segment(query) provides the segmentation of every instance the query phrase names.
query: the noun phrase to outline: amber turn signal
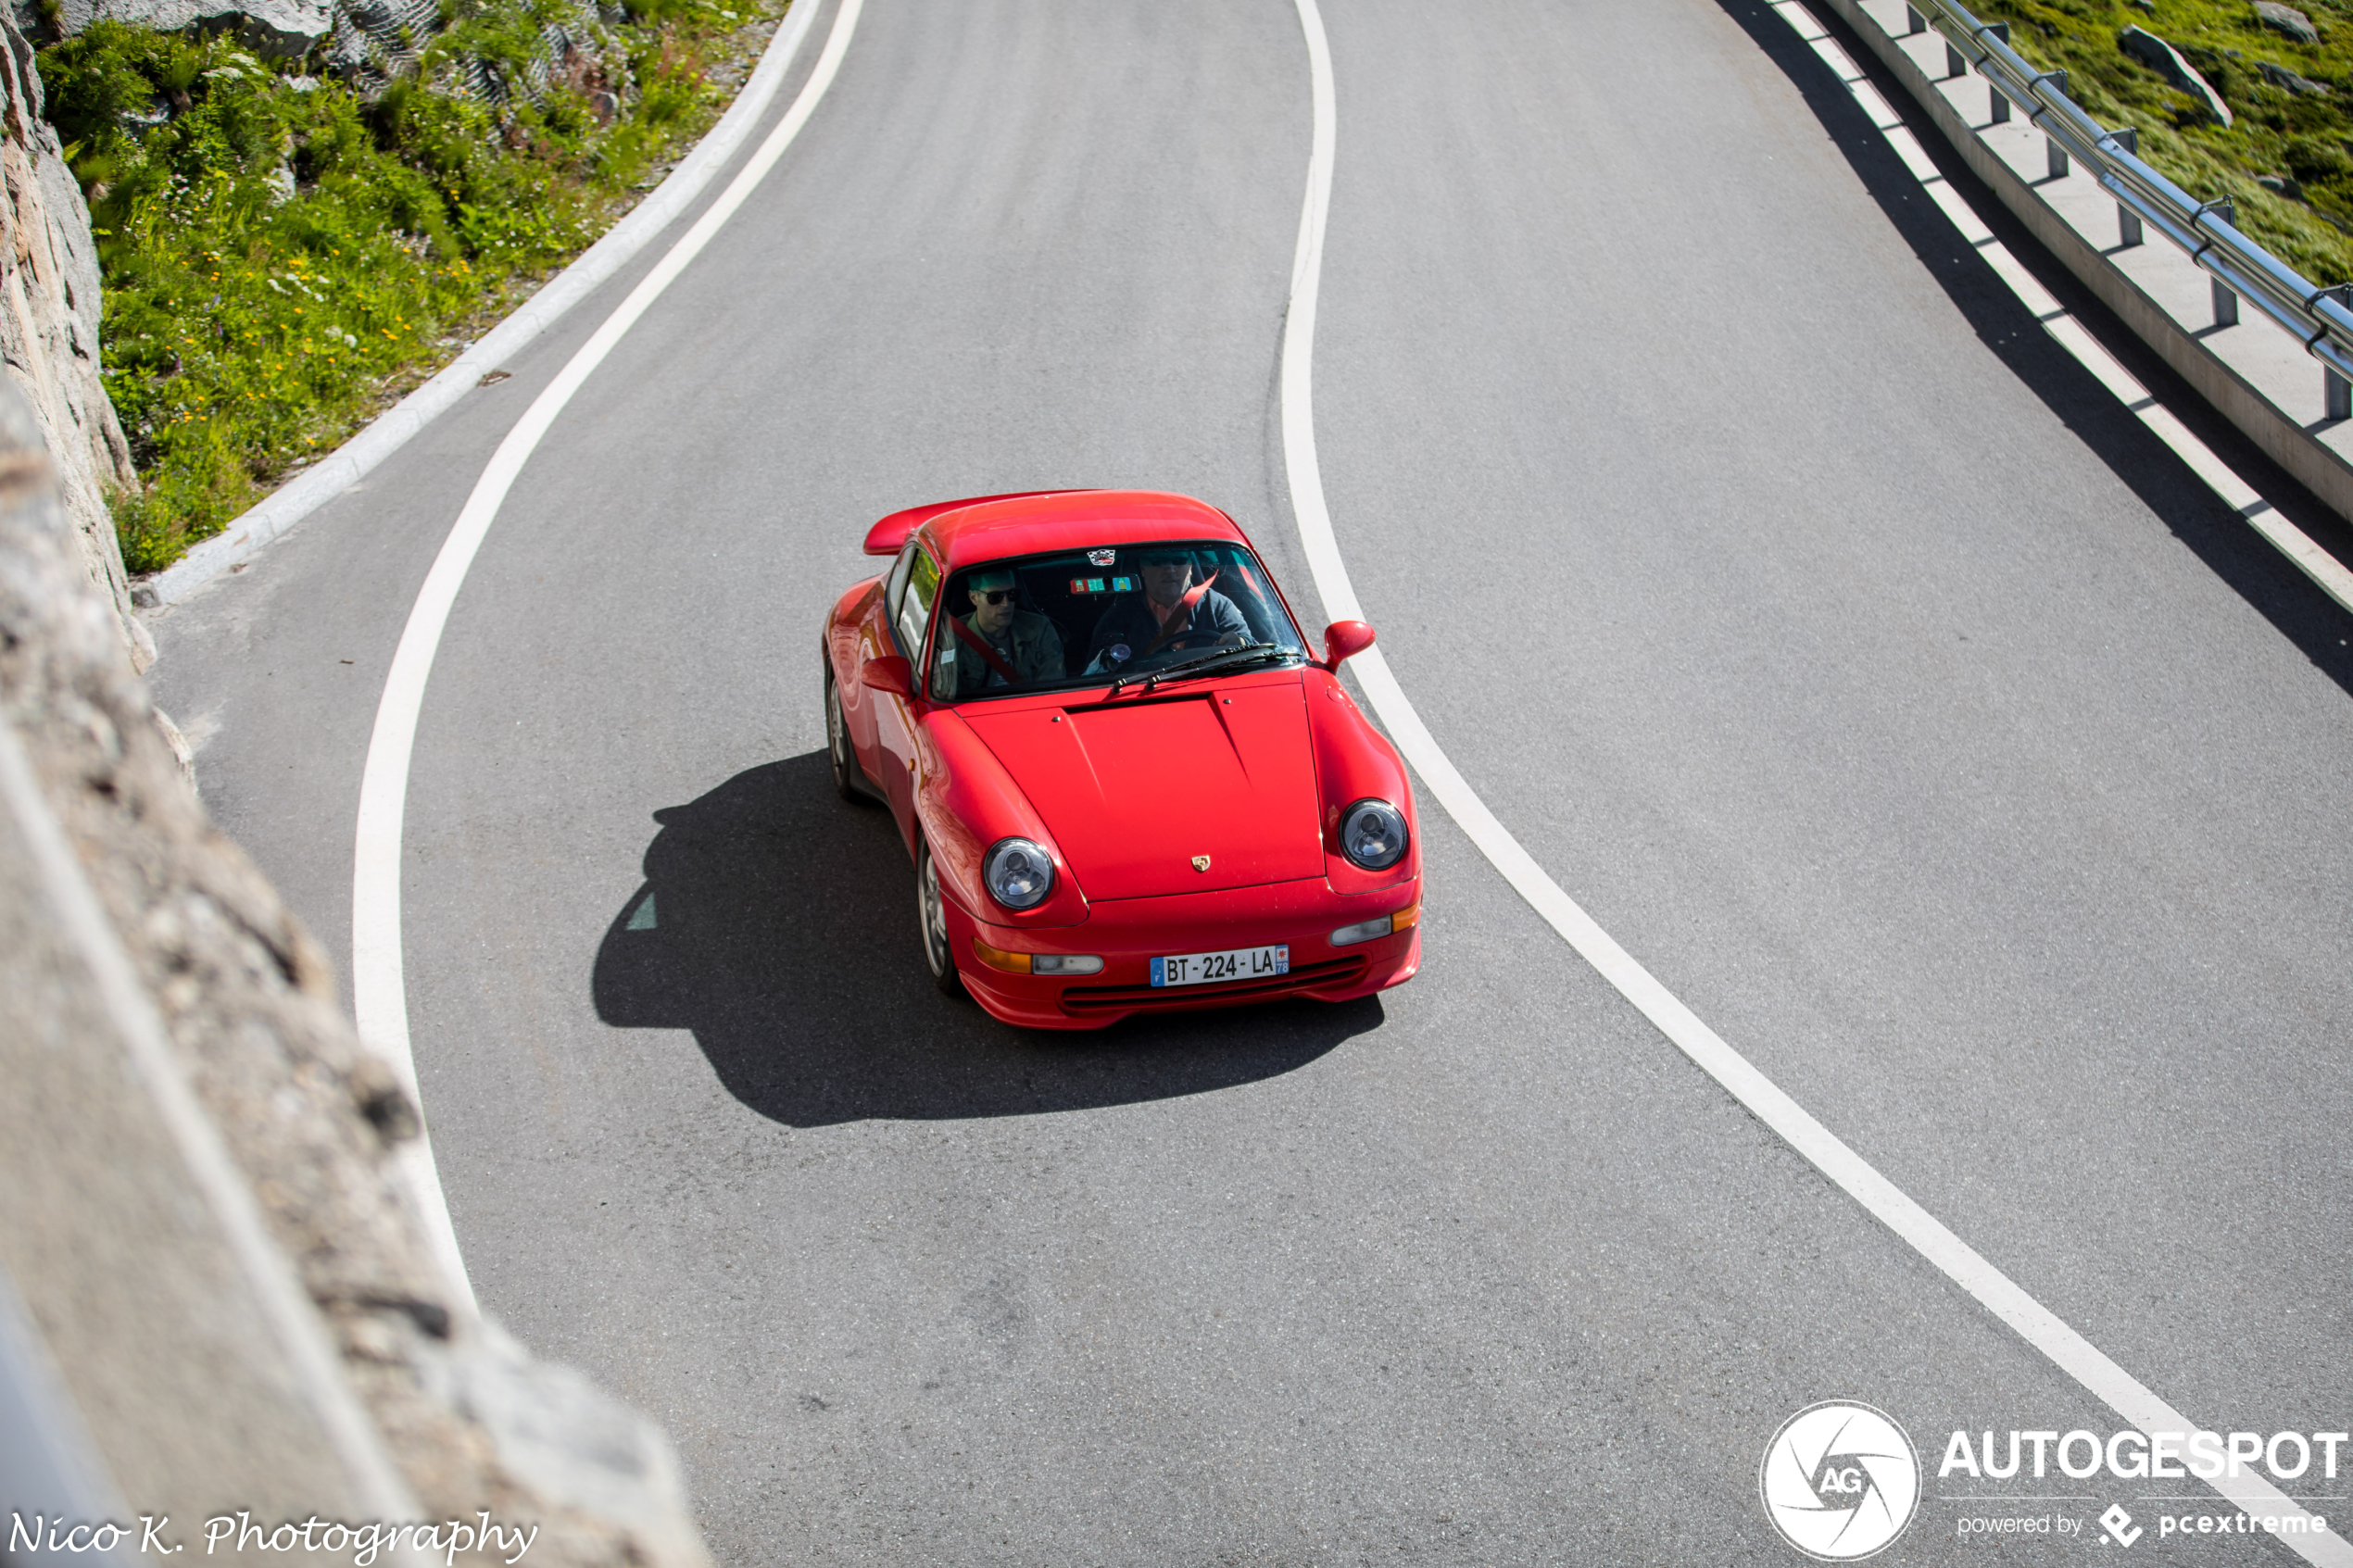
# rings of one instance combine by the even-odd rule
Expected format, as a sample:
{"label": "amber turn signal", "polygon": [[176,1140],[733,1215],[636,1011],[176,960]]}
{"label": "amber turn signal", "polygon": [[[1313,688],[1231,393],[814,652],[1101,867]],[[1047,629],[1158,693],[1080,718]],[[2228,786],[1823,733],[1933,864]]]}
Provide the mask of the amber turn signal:
{"label": "amber turn signal", "polygon": [[984,964],[1004,972],[1026,974],[1032,972],[1031,955],[1024,952],[1016,952],[997,948],[975,939],[974,946],[976,953]]}

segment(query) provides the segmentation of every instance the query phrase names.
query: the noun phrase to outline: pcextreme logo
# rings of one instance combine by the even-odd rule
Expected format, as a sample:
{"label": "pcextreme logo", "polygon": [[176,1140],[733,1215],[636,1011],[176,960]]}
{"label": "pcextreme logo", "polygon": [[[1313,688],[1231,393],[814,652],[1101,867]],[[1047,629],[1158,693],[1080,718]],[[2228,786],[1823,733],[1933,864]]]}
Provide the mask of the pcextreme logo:
{"label": "pcextreme logo", "polygon": [[1806,1408],[1785,1421],[1768,1446],[1759,1469],[1760,1495],[1768,1518],[1790,1546],[1817,1562],[1848,1562],[1869,1557],[1895,1541],[1911,1523],[1920,1496],[1920,1470],[1917,1451],[1900,1426],[1881,1411],[1856,1400],[1828,1400]]}

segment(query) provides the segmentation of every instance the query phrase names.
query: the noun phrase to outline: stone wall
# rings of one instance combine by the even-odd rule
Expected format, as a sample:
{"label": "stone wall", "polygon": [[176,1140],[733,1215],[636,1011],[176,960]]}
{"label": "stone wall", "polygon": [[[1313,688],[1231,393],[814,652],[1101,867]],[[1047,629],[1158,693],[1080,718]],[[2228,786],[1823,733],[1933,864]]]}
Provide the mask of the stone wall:
{"label": "stone wall", "polygon": [[242,852],[213,827],[156,724],[150,694],[123,656],[120,594],[94,580],[82,521],[64,505],[40,423],[12,386],[0,386],[0,1082],[9,1085],[9,1132],[0,1142],[0,1286],[10,1285],[130,1514],[171,1512],[185,1540],[213,1511],[346,1520],[414,1504],[420,1518],[538,1524],[531,1563],[698,1566],[707,1561],[665,1439],[649,1423],[570,1371],[539,1361],[478,1317],[436,1268],[391,1168],[420,1125],[416,1109],[340,1013],[325,959]]}
{"label": "stone wall", "polygon": [[107,493],[136,483],[127,442],[100,375],[101,282],[87,207],[45,113],[32,45],[8,7],[0,7],[0,354],[8,380],[24,395],[46,441],[86,577],[104,596],[134,671],[145,671],[156,654],[153,642],[132,612],[124,567],[107,505]]}

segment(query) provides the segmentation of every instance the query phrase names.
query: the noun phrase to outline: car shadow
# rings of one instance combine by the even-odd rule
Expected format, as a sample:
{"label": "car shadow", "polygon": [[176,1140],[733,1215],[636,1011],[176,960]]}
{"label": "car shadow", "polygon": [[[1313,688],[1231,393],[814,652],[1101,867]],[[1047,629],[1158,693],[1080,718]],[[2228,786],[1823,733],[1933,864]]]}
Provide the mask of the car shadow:
{"label": "car shadow", "polygon": [[1137,1102],[1214,1091],[1288,1073],[1384,1022],[1378,997],[1340,1005],[1297,1001],[1211,1013],[1134,1020],[1104,1031],[1065,1035],[1012,1028],[933,988],[923,965],[910,860],[885,810],[843,802],[834,792],[823,750],[749,769],[689,803],[655,811],[660,828],[643,859],[647,881],[616,915],[598,947],[591,986],[598,1018],[614,1027],[689,1029],[725,1087],[752,1110],[794,1127],[873,1118],[946,1119],[1029,1114]]}

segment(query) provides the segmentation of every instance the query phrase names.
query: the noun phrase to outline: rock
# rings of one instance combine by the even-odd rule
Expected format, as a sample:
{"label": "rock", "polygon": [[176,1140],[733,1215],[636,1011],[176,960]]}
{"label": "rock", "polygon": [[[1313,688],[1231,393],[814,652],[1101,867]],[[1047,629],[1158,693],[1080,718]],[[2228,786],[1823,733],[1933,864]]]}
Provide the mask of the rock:
{"label": "rock", "polygon": [[2256,182],[2262,188],[2286,199],[2303,201],[2303,191],[2299,182],[2288,176],[2271,174],[2259,176]]}
{"label": "rock", "polygon": [[2199,101],[2212,118],[2227,129],[2234,122],[2232,112],[2213,87],[2196,70],[2171,44],[2138,26],[2129,26],[2118,37],[2121,51],[2162,76],[2178,90]]}
{"label": "rock", "polygon": [[58,16],[62,32],[75,35],[95,20],[106,19],[166,31],[232,31],[258,53],[269,57],[299,58],[327,36],[335,26],[333,0],[61,0]]}
{"label": "rock", "polygon": [[2332,90],[2329,86],[2313,81],[2269,61],[2259,61],[2256,67],[2259,73],[2273,85],[2296,94],[2325,96],[2331,95]]}
{"label": "rock", "polygon": [[38,420],[14,384],[0,384],[0,719],[126,967],[118,983],[74,957],[57,903],[33,872],[20,795],[0,803],[0,1076],[12,1115],[0,1144],[0,1265],[77,1403],[98,1460],[132,1498],[252,1507],[262,1518],[352,1517],[338,1503],[328,1445],[302,1446],[315,1416],[236,1285],[252,1276],[220,1241],[168,1128],[141,1108],[154,1082],[124,1054],[124,1019],[153,1015],[193,1107],[258,1203],[266,1242],[318,1315],[351,1397],[427,1519],[537,1521],[530,1568],[710,1568],[667,1440],[644,1418],[574,1373],[538,1361],[490,1323],[458,1311],[393,1165],[421,1123],[394,1073],[361,1043],[335,1000],[333,966],[258,871],[205,814],[144,683],[127,668],[107,596],[88,578]]}
{"label": "rock", "polygon": [[108,493],[136,484],[127,442],[102,380],[99,357],[100,275],[86,203],[44,112],[44,95],[30,42],[12,14],[0,16],[0,354],[8,378],[32,406],[81,546],[85,571],[113,608],[125,654],[134,672],[145,671],[156,656],[152,639],[132,610],[120,550],[107,500]]}
{"label": "rock", "polygon": [[2254,9],[2260,23],[2301,44],[2316,44],[2319,40],[2318,31],[2305,13],[2278,0],[2255,0]]}
{"label": "rock", "polygon": [[339,0],[337,28],[331,57],[332,68],[347,77],[368,73],[394,65],[409,63],[440,24],[437,0]]}
{"label": "rock", "polygon": [[2153,0],[2128,0],[2132,6],[2145,14],[2155,16],[2156,6]]}

